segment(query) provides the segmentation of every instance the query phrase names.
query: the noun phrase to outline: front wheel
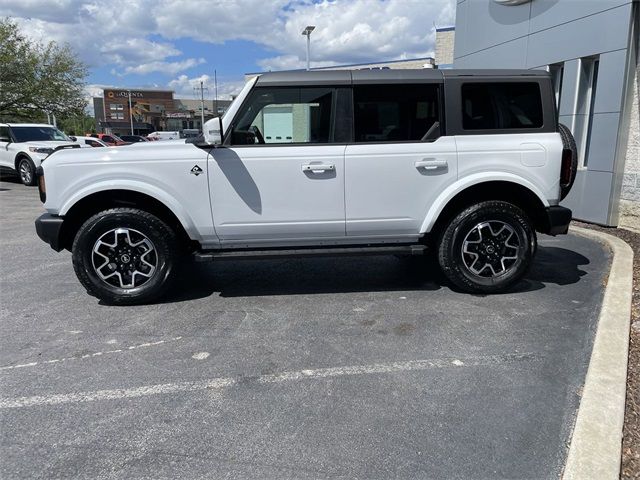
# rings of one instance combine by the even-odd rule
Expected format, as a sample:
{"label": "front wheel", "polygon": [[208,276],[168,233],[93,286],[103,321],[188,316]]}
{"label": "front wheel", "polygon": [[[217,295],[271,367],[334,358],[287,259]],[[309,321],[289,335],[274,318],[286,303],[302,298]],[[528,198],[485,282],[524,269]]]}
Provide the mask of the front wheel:
{"label": "front wheel", "polygon": [[27,186],[34,186],[36,183],[36,176],[35,171],[36,169],[33,161],[26,157],[22,157],[18,162],[18,173],[20,177],[22,183]]}
{"label": "front wheel", "polygon": [[503,291],[521,279],[529,268],[536,248],[536,235],[529,219],[519,207],[503,201],[485,201],[467,208],[452,219],[443,231],[438,248],[438,260],[443,273],[452,283],[462,290],[475,293],[494,293]]}
{"label": "front wheel", "polygon": [[156,216],[142,210],[130,208],[115,208],[95,214],[83,224],[76,235],[72,249],[73,266],[79,280],[89,293],[109,304],[134,304],[145,303],[156,299],[166,290],[178,264],[179,247],[176,232]]}

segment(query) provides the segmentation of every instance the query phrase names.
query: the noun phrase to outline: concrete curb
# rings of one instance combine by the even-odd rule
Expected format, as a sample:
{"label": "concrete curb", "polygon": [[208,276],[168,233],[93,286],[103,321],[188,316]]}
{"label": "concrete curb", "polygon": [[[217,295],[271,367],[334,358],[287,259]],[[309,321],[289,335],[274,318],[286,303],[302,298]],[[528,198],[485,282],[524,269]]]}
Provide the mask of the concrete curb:
{"label": "concrete curb", "polygon": [[618,479],[620,471],[626,388],[633,273],[633,251],[627,243],[616,237],[596,231],[572,226],[570,231],[606,244],[611,248],[613,255],[611,267],[600,314],[591,357],[566,463],[563,475],[564,480],[583,479]]}

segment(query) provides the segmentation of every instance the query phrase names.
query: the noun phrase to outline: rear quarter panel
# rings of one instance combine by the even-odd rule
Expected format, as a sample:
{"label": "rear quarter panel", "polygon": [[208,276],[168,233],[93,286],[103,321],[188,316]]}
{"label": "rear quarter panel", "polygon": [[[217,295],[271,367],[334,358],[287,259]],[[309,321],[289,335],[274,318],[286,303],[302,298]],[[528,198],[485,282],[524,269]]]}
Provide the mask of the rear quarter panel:
{"label": "rear quarter panel", "polygon": [[562,153],[562,143],[559,133],[546,133],[505,134],[497,135],[464,135],[456,136],[456,140],[458,155],[458,179],[462,180],[467,177],[479,174],[485,174],[489,176],[494,172],[513,175],[535,186],[542,196],[541,200],[548,205],[556,205],[559,201],[560,189],[559,184]]}

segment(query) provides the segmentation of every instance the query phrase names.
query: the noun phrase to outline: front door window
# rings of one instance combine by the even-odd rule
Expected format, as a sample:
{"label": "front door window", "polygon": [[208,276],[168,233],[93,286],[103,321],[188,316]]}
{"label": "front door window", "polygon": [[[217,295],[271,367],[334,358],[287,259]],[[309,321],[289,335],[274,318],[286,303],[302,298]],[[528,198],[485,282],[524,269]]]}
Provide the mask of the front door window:
{"label": "front door window", "polygon": [[250,95],[233,128],[231,141],[233,145],[273,144],[313,144],[332,143],[333,103],[336,88],[258,88]]}

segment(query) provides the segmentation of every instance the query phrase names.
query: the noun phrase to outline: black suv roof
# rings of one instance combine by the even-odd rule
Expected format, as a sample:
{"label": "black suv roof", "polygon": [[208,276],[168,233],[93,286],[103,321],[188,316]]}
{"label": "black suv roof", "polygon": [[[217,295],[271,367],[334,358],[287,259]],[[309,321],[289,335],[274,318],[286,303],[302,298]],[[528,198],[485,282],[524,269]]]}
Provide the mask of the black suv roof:
{"label": "black suv roof", "polygon": [[548,72],[541,70],[474,69],[444,70],[426,68],[424,69],[395,69],[373,70],[338,70],[269,72],[260,75],[257,81],[258,86],[288,86],[309,84],[318,85],[324,85],[390,83],[425,83],[442,82],[445,78],[460,77],[492,77],[509,78],[526,76],[531,77],[538,77],[549,76]]}

